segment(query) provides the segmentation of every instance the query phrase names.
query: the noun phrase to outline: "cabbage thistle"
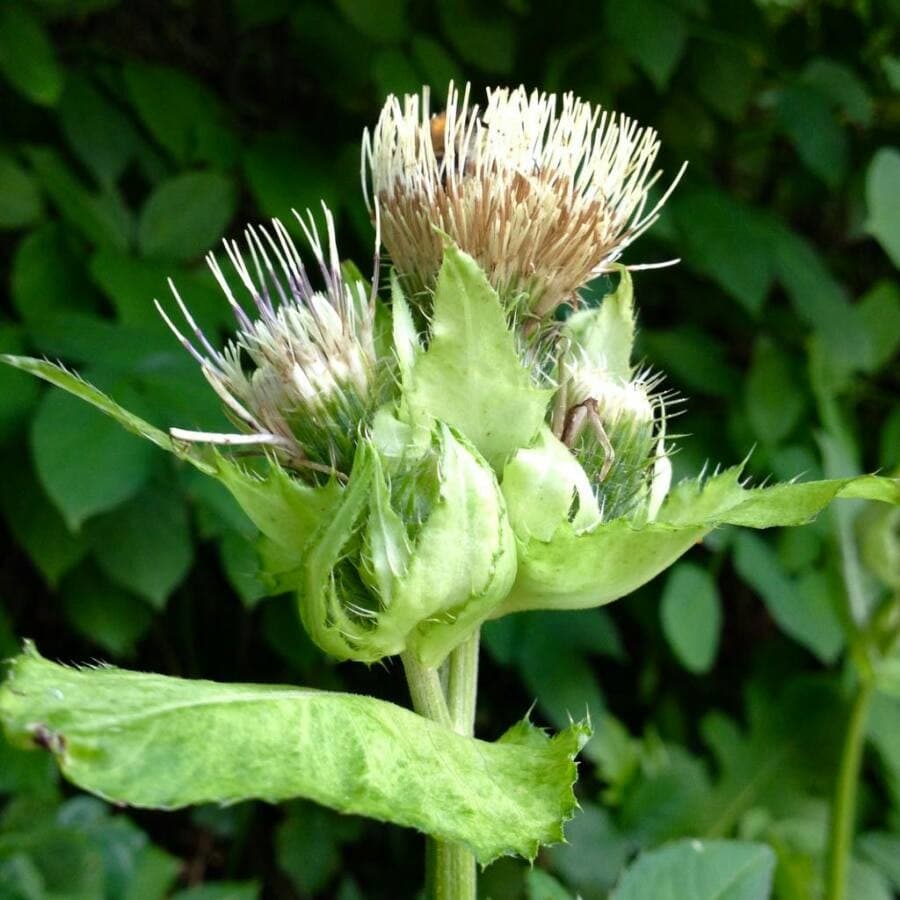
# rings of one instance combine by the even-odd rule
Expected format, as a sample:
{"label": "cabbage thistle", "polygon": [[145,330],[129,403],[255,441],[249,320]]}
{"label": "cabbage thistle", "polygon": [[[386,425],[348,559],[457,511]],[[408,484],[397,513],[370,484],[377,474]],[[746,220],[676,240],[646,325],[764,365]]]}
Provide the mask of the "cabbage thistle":
{"label": "cabbage thistle", "polygon": [[[247,228],[245,250],[225,241],[233,272],[256,308],[251,317],[216,260],[208,260],[237,319],[237,333],[221,350],[203,333],[176,291],[184,326],[160,310],[199,365],[235,427],[235,432],[160,431],[57,365],[19,357],[2,358],[81,397],[225,485],[258,528],[260,565],[272,591],[291,591],[311,639],[332,656],[370,663],[401,654],[417,711],[438,723],[431,739],[450,745],[473,732],[479,627],[485,620],[521,610],[589,608],[621,598],[650,580],[721,523],[761,528],[806,523],[836,496],[900,501],[898,481],[874,476],[749,489],[737,468],[673,486],[665,419],[673,398],[657,390],[661,381],[632,360],[635,317],[630,271],[616,262],[632,241],[652,224],[672,186],[650,204],[658,142],[654,132],[574,98],[504,90],[489,91],[483,112],[451,88],[444,119],[431,119],[427,95],[390,100],[362,148],[368,200],[394,266],[389,301],[380,297],[376,267],[371,287],[342,272],[330,212],[324,245],[310,220],[300,220],[320,273],[312,279],[282,224]],[[541,841],[558,840],[575,803],[571,790],[572,759],[588,729],[573,724],[554,750],[551,813],[533,830],[518,806],[505,819],[516,838],[486,832],[470,797],[461,797],[451,824],[405,808],[401,816],[385,797],[414,783],[403,772],[389,788],[346,802],[347,785],[367,781],[358,771],[338,773],[328,792],[305,786],[300,795],[424,828],[473,848],[485,862],[507,847],[533,857]],[[455,846],[435,854],[437,895],[474,899],[474,865],[467,849]],[[534,772],[541,739],[523,723],[499,742]],[[617,273],[618,285],[592,309],[578,295],[589,278]],[[503,802],[515,804],[545,783],[542,776],[505,793]],[[246,762],[230,760],[228,740],[217,751],[233,773]],[[477,781],[477,772],[460,770],[453,788]],[[117,798],[135,800],[127,781],[116,780]],[[260,796],[261,787],[252,784],[241,796]],[[449,658],[444,682],[436,670]]]}

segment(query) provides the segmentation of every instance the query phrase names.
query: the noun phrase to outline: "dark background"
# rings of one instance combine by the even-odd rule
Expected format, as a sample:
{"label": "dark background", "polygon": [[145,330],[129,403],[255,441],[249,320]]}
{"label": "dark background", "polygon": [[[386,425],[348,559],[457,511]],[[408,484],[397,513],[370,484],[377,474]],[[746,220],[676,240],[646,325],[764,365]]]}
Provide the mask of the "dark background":
{"label": "dark background", "polygon": [[[238,236],[243,223],[328,201],[338,216],[341,251],[367,268],[373,238],[359,188],[359,138],[388,94],[471,79],[476,96],[488,85],[522,83],[610,105],[661,131],[661,165],[670,177],[687,158],[689,171],[656,227],[625,254],[631,264],[681,256],[680,267],[636,274],[641,356],[689,399],[679,419],[677,476],[744,459],[756,479],[895,469],[900,461],[897,348],[900,337],[900,151],[900,67],[897,0],[806,2],[802,0],[607,0],[601,3],[429,3],[399,0],[181,2],[5,1],[0,7],[0,350],[59,358],[160,426],[218,427],[216,399],[151,307],[171,274],[197,317],[224,338],[229,314],[201,260],[223,235]],[[803,529],[766,535],[721,531],[638,594],[603,611],[514,616],[486,629],[477,733],[493,739],[537,701],[535,719],[553,727],[590,708],[598,733],[585,752],[570,846],[544,851],[537,862],[574,896],[603,898],[633,853],[677,836],[740,836],[769,842],[778,853],[777,897],[816,897],[830,793],[845,715],[847,608],[838,549],[839,525],[846,524],[845,551],[862,553],[873,607],[896,591],[896,518],[852,505]],[[72,399],[6,369],[0,372],[0,652],[12,654],[20,637],[34,637],[44,655],[68,661],[98,659],[171,674],[349,689],[407,702],[398,666],[333,665],[304,639],[290,597],[265,598],[254,576],[253,530],[222,492]],[[45,757],[0,745],[0,897],[152,900],[194,887],[193,898],[414,897],[422,876],[422,837],[297,802],[278,809],[259,804],[167,814],[115,811],[60,784]],[[878,900],[900,887],[900,703],[879,697],[869,727],[851,897]],[[524,863],[508,859],[492,866],[481,880],[486,897],[551,897]]]}

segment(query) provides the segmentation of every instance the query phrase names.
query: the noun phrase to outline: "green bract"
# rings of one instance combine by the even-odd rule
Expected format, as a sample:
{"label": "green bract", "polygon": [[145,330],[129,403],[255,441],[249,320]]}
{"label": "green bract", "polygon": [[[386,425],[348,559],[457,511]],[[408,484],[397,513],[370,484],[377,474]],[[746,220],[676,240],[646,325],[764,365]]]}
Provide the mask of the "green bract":
{"label": "green bract", "polygon": [[321,647],[339,658],[351,658],[369,662],[407,650],[413,652],[425,666],[437,666],[454,647],[467,637],[507,595],[516,572],[516,550],[503,499],[494,474],[480,454],[441,423],[422,454],[392,459],[367,439],[359,445],[349,483],[333,515],[311,539],[299,589],[300,611],[308,632]]}
{"label": "green bract", "polygon": [[[670,566],[692,546],[719,525],[730,524],[756,528],[800,525],[808,522],[836,497],[860,498],[900,504],[900,481],[876,476],[779,485],[767,488],[749,489],[741,484],[739,466],[704,481],[684,481],[666,499],[653,522],[638,523],[626,517],[585,527],[577,500],[582,496],[568,462],[559,462],[559,448],[545,449],[538,445],[517,455],[509,465],[503,483],[519,545],[519,565],[516,581],[507,600],[495,611],[495,616],[526,609],[579,609],[605,604],[627,595]],[[523,470],[543,466],[556,473],[544,476],[549,490],[522,477]],[[540,495],[552,496],[555,502],[546,504],[546,515],[517,516],[518,510],[533,509]],[[535,463],[534,456],[542,453],[542,463]],[[551,511],[558,513],[555,521],[550,519]]]}

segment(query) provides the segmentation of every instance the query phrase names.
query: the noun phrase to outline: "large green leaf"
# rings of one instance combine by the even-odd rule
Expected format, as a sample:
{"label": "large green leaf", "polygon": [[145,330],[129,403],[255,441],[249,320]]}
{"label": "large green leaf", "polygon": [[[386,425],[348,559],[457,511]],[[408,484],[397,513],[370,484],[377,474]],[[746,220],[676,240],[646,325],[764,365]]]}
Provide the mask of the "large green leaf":
{"label": "large green leaf", "polygon": [[766,900],[770,895],[775,858],[771,849],[764,845],[746,842],[685,840],[642,854],[628,870],[611,896],[611,900],[742,900]]}
{"label": "large green leaf", "polygon": [[541,844],[563,839],[563,823],[574,811],[575,756],[590,732],[585,724],[575,724],[552,739],[523,721],[493,744],[462,737],[405,709],[369,697],[276,686],[220,684],[125,671],[109,667],[76,669],[50,663],[30,645],[14,661],[0,695],[0,716],[11,739],[22,744],[39,744],[53,751],[64,774],[78,786],[111,800],[143,807],[171,809],[202,802],[228,803],[255,797],[273,802],[301,796],[345,812],[360,814],[420,829],[439,838],[466,844],[483,864],[504,853],[533,858]]}
{"label": "large green leaf", "polygon": [[443,263],[439,274],[435,293],[431,342],[427,351],[418,358],[412,373],[412,386],[407,396],[411,416],[438,418],[461,431],[496,468],[509,453],[528,444],[541,426],[550,392],[533,387],[529,371],[519,362],[514,337],[507,324],[503,307],[496,293],[475,261],[448,241],[445,245]]}
{"label": "large green leaf", "polygon": [[582,608],[605,604],[632,592],[672,564],[692,546],[719,525],[732,524],[755,528],[801,525],[810,521],[835,497],[862,498],[900,504],[900,481],[876,476],[785,484],[764,488],[744,488],[740,481],[740,470],[735,467],[711,478],[704,483],[685,481],[670,494],[654,522],[639,527],[622,518],[583,531],[564,517],[550,539],[542,540],[522,528],[512,515],[517,507],[514,497],[507,497],[513,525],[520,539],[518,576],[510,595],[493,615],[535,608]]}

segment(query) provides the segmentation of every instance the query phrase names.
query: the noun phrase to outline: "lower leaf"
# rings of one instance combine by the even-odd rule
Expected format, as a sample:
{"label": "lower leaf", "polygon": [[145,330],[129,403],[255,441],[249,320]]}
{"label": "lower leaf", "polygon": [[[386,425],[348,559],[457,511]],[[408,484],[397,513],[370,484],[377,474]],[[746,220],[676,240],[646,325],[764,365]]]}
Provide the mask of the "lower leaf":
{"label": "lower leaf", "polygon": [[542,844],[563,840],[563,823],[574,813],[575,756],[591,733],[587,723],[575,723],[552,739],[526,722],[519,723],[494,744],[466,738],[398,706],[369,697],[278,686],[233,685],[125,671],[111,667],[73,668],[46,661],[30,643],[11,665],[9,677],[0,690],[0,718],[12,742],[51,749],[64,775],[77,785],[110,801],[142,807],[168,809],[204,802],[231,803],[253,798],[274,802],[302,796],[342,812],[358,814],[416,828],[438,838],[467,845],[483,865],[504,854],[533,858]]}

